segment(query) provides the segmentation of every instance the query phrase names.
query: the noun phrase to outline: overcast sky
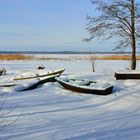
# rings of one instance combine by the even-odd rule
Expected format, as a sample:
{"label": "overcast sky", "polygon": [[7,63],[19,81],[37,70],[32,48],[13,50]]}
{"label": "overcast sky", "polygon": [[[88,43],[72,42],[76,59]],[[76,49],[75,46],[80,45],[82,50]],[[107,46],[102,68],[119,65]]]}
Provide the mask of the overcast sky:
{"label": "overcast sky", "polygon": [[44,51],[63,51],[61,50],[68,51],[90,51],[88,50],[97,51],[109,51],[112,45],[110,43],[102,44],[97,40],[95,40],[90,43],[86,43],[81,40],[88,36],[88,32],[85,30],[87,21],[86,20],[86,15],[96,14],[93,6],[91,5],[90,0],[0,0],[0,50],[6,51],[8,50],[17,51],[15,50]]}

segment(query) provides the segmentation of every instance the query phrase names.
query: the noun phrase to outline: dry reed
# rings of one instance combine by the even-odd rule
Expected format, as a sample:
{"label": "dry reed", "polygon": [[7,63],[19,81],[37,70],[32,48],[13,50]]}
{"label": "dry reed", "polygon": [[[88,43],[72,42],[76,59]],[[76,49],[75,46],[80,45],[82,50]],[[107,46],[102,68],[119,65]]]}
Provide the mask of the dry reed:
{"label": "dry reed", "polygon": [[0,54],[0,60],[30,60],[34,58],[32,56],[28,56],[20,54]]}
{"label": "dry reed", "polygon": [[[87,56],[85,57],[84,55],[82,58],[82,55],[79,57],[76,56],[74,57],[63,58],[63,56],[58,58],[56,57],[52,58],[48,57],[44,57],[36,58],[32,56],[20,54],[0,54],[0,60],[34,60],[32,59],[39,60],[58,60],[67,61],[82,60],[131,60],[131,55],[110,55],[98,56],[96,55],[91,57],[90,55],[89,57]],[[140,60],[140,55],[137,55],[137,60]]]}
{"label": "dry reed", "polygon": [[[131,55],[108,55],[104,56],[98,57],[95,59],[102,60],[131,60]],[[140,55],[137,55],[136,58],[138,60],[140,60]]]}

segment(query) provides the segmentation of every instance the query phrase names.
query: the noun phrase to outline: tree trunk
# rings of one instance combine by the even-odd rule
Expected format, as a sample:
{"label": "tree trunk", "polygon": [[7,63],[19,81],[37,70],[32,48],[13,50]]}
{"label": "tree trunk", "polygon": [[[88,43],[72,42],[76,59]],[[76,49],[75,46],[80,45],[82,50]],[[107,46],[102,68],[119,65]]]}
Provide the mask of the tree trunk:
{"label": "tree trunk", "polygon": [[92,60],[92,71],[95,72],[95,59],[93,60],[92,58],[91,62]]}
{"label": "tree trunk", "polygon": [[132,47],[132,60],[131,69],[134,70],[136,69],[136,45],[135,32],[135,12],[134,8],[135,10],[134,5],[134,0],[131,0],[131,24],[132,24],[131,28],[132,32],[131,33],[132,37],[131,35],[132,45],[131,43]]}
{"label": "tree trunk", "polygon": [[135,40],[132,39],[132,58],[131,69],[134,70],[136,69],[136,53]]}

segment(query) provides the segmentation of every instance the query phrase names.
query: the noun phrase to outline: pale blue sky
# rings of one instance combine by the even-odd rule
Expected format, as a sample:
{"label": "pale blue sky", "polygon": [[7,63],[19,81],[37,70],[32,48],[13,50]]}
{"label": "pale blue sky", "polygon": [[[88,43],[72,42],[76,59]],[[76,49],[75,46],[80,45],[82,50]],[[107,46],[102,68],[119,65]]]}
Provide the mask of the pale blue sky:
{"label": "pale blue sky", "polygon": [[[82,41],[82,39],[88,36],[86,29],[85,31],[87,21],[86,20],[86,15],[91,15],[91,13],[95,13],[94,9],[89,0],[0,0],[0,50],[6,51],[9,50],[15,51],[16,50],[43,51],[41,50],[48,51],[71,51],[69,50],[76,51],[86,51],[93,50],[97,51],[99,50],[104,51],[104,50],[108,51],[112,45],[109,43],[106,45],[100,44],[99,41],[93,41],[89,44]],[[95,49],[90,49],[93,47]]]}

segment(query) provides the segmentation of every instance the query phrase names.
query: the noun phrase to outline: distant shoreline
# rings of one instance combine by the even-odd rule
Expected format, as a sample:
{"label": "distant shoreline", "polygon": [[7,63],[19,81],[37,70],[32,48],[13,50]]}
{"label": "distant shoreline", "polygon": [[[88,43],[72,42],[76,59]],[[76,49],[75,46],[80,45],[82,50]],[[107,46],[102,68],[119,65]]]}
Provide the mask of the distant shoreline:
{"label": "distant shoreline", "polygon": [[[82,52],[78,51],[0,51],[0,54],[131,54],[131,52],[120,52],[122,51],[116,52],[90,52],[86,51],[84,52],[80,51]],[[140,52],[136,53],[139,54],[140,54]]]}

